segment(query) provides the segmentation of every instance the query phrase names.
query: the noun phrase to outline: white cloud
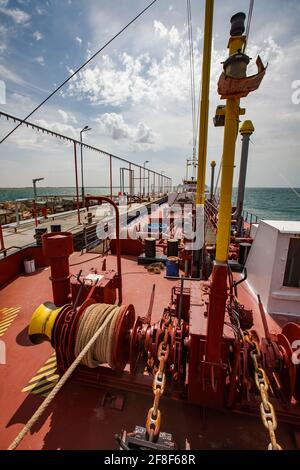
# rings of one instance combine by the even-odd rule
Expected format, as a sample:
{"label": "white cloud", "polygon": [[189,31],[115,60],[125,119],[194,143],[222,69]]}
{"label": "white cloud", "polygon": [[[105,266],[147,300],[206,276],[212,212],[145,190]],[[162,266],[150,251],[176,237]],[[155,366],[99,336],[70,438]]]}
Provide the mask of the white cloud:
{"label": "white cloud", "polygon": [[[169,100],[185,102],[189,95],[190,80],[189,75],[189,52],[185,29],[180,33],[173,25],[169,30],[160,22],[154,21],[154,28],[157,32],[157,37],[160,47],[164,53],[161,59],[153,58],[147,53],[135,57],[127,53],[117,54],[116,52],[113,56],[103,55],[100,59],[100,63],[96,66],[87,68],[80,73],[76,79],[71,82],[68,91],[71,96],[76,96],[81,99],[84,95],[92,104],[102,104],[120,107],[126,103],[134,104],[144,102],[160,107],[167,104]],[[200,67],[199,51],[195,51],[196,67]],[[178,43],[176,50],[172,48]]]}
{"label": "white cloud", "polygon": [[180,40],[180,35],[178,29],[174,26],[173,26],[168,30],[164,25],[162,22],[155,20],[154,23],[154,31],[156,36],[160,39],[162,39],[167,38],[169,42],[172,46],[175,46],[179,44]]}
{"label": "white cloud", "polygon": [[36,122],[35,123],[40,126],[61,134],[74,138],[78,138],[79,130],[80,129],[77,129],[73,126],[69,124],[57,122],[49,122],[43,119],[38,119],[34,121]]}
{"label": "white cloud", "polygon": [[58,112],[61,116],[65,124],[66,123],[67,123],[69,119],[68,113],[60,109],[59,108]]}
{"label": "white cloud", "polygon": [[36,11],[38,15],[42,15],[46,13],[46,9],[45,11],[44,9],[40,7],[36,7]]}
{"label": "white cloud", "polygon": [[29,14],[22,10],[18,9],[12,9],[6,8],[7,2],[5,3],[1,2],[0,5],[0,13],[4,14],[8,16],[14,20],[17,24],[23,24],[27,23],[30,19],[31,18]]}
{"label": "white cloud", "polygon": [[35,61],[42,66],[45,66],[45,60],[43,56],[39,56],[35,58]]}
{"label": "white cloud", "polygon": [[76,36],[75,40],[81,45],[82,43],[82,39],[80,37]]}
{"label": "white cloud", "polygon": [[[36,93],[36,91],[49,94],[49,90],[42,88],[37,86],[32,83],[25,81],[22,77],[6,67],[6,66],[0,64],[0,79],[4,80],[5,81],[13,83],[32,90]],[[13,114],[13,112],[15,111],[11,110]],[[8,106],[9,102],[7,102]]]}
{"label": "white cloud", "polygon": [[11,82],[17,84],[22,84],[23,82],[22,78],[18,75],[3,65],[0,64],[0,76],[2,80]]}
{"label": "white cloud", "polygon": [[119,140],[123,139],[131,141],[136,144],[153,144],[155,141],[155,136],[152,130],[143,122],[139,122],[136,127],[128,125],[121,114],[111,113],[105,113],[100,117],[95,120],[100,125],[100,129],[107,135],[115,140]]}
{"label": "white cloud", "polygon": [[7,29],[4,25],[0,25],[0,52],[3,52],[7,47],[6,40],[7,42]]}
{"label": "white cloud", "polygon": [[40,41],[44,37],[42,33],[38,31],[35,32],[31,35],[38,41]]}
{"label": "white cloud", "polygon": [[77,124],[77,120],[71,113],[67,113],[67,112],[61,109],[58,109],[58,112],[62,118],[64,123],[68,123],[71,122],[75,124]]}
{"label": "white cloud", "polygon": [[168,36],[168,29],[164,26],[162,22],[155,20],[154,23],[154,30],[156,35],[160,38],[167,38]]}
{"label": "white cloud", "polygon": [[[109,49],[109,55],[99,57],[80,73],[77,79],[72,80],[70,88],[66,87],[63,99],[49,115],[49,105],[36,117],[42,119],[47,114],[44,125],[77,137],[81,128],[89,122],[94,131],[89,134],[89,142],[121,156],[126,155],[132,161],[150,160],[153,168],[162,168],[172,173],[178,183],[182,176],[186,158],[191,156],[191,115],[189,62],[187,32],[184,23],[186,19],[175,7],[171,15],[168,11],[169,2],[166,3],[166,15],[154,24],[150,20],[144,24],[139,34],[132,30]],[[264,22],[250,37],[248,52],[253,59],[248,73],[255,72],[255,58],[260,53],[265,61],[270,62],[266,76],[259,90],[241,102],[247,109],[246,119],[253,119],[256,131],[252,138],[253,143],[249,160],[248,185],[284,185],[279,176],[271,175],[277,163],[282,174],[288,171],[296,186],[300,168],[298,134],[300,106],[291,105],[292,80],[300,79],[298,62],[295,58],[300,56],[299,34],[290,34],[291,14],[285,20],[280,15],[278,22],[280,29]],[[222,27],[220,16],[224,23],[224,14],[216,17],[215,34],[212,61],[208,153],[208,162],[213,159],[220,163],[223,143],[223,130],[213,128],[212,121],[216,105],[220,103],[216,85],[222,69],[221,63],[227,56],[226,43],[228,36],[228,24]],[[119,14],[111,15],[111,10],[103,20],[102,9],[88,32],[93,45],[87,44],[88,49],[95,50],[112,28],[118,31],[122,19]],[[49,168],[53,167],[52,156],[47,160],[46,152],[52,152],[56,141],[51,139],[46,151],[42,134],[36,144],[29,131],[31,142],[23,142],[31,156],[36,145],[37,162],[44,144],[45,160]],[[202,35],[198,31],[195,35],[195,54],[196,86],[199,91],[202,45]],[[72,104],[71,111],[77,106],[76,116],[81,125],[77,124],[68,108],[69,95],[85,102]],[[20,70],[4,63],[10,68],[4,72],[15,83],[22,81],[12,70]],[[20,116],[33,108],[33,104],[17,108]],[[240,137],[236,155],[236,176],[239,169]],[[23,135],[18,131],[9,141],[13,143]],[[14,114],[16,107],[11,105],[11,94],[7,107]],[[95,176],[94,166],[87,175],[91,179]],[[18,150],[23,160],[23,150],[20,139]],[[63,151],[57,159],[58,167],[64,155]],[[230,10],[226,2],[221,2],[225,11]],[[30,96],[30,90],[24,90],[24,96]],[[271,169],[267,173],[261,171],[261,167]],[[109,24],[110,16],[115,21]],[[98,117],[97,123],[90,121]],[[76,44],[75,35],[72,43]],[[71,56],[67,62],[71,63]]]}

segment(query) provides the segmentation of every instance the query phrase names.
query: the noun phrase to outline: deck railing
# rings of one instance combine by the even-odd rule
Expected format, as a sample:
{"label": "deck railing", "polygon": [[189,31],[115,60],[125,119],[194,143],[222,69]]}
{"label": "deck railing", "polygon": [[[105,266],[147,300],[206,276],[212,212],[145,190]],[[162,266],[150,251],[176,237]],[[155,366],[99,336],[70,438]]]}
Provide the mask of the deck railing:
{"label": "deck railing", "polygon": [[[218,219],[218,208],[215,202],[216,201],[212,201],[206,200],[205,203],[205,214],[211,223],[214,229],[217,229]],[[261,220],[258,216],[250,211],[246,210],[243,210],[242,215],[244,225],[246,225],[245,230],[250,232],[250,230],[253,224],[258,224]]]}
{"label": "deck railing", "polygon": [[248,223],[251,226],[260,222],[261,220],[258,216],[250,211],[243,210],[242,215],[244,222]]}
{"label": "deck railing", "polygon": [[207,218],[208,218],[212,225],[215,230],[217,229],[218,219],[218,209],[216,205],[212,202],[207,200],[206,199],[204,208],[205,210],[205,214]]}

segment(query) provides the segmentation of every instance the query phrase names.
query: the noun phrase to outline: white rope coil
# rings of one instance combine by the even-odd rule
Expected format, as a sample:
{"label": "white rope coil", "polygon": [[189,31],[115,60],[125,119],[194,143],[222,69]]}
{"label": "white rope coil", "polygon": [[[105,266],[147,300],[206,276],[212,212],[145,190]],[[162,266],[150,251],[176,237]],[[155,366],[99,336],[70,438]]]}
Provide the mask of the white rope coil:
{"label": "white rope coil", "polygon": [[78,356],[80,352],[89,341],[94,334],[101,326],[108,316],[112,315],[111,320],[106,325],[101,334],[80,362],[90,368],[95,368],[100,364],[107,363],[114,370],[114,365],[112,359],[112,347],[115,339],[114,334],[116,323],[119,317],[120,307],[114,305],[104,304],[93,304],[86,309],[80,321],[80,324],[77,333],[75,347],[75,356]]}
{"label": "white rope coil", "polygon": [[121,309],[117,306],[104,304],[94,304],[87,308],[81,320],[76,341],[76,358],[54,387],[8,448],[8,450],[15,450],[24,438],[41,416],[57,394],[80,363],[86,364],[90,367],[94,367],[101,362],[111,363],[111,355],[113,339],[113,331]]}

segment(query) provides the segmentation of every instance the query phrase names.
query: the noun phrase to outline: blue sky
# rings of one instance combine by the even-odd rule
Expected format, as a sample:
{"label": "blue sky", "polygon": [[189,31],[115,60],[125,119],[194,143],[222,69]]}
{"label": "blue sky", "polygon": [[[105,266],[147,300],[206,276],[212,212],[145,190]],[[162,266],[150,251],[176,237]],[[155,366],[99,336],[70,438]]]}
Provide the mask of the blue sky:
{"label": "blue sky", "polygon": [[[151,10],[113,43],[74,80],[32,117],[32,121],[77,138],[80,130],[87,124],[93,129],[85,138],[89,143],[138,163],[148,160],[151,168],[165,171],[173,177],[174,182],[179,183],[185,172],[185,159],[191,157],[192,145],[191,108],[189,90],[189,71],[185,0],[159,0]],[[24,116],[92,53],[102,45],[139,11],[147,5],[147,0],[51,0],[45,1],[23,0],[0,0],[0,77],[6,84],[6,104],[1,104],[0,109],[20,117]],[[269,67],[261,88],[241,103],[247,108],[247,119],[252,119],[256,129],[250,150],[248,186],[286,186],[299,187],[300,161],[299,155],[300,147],[299,138],[300,106],[292,103],[292,83],[300,78],[300,2],[296,0],[270,0],[255,3],[248,53],[254,59],[260,54]],[[45,185],[73,186],[74,182],[72,147],[22,128],[0,146],[0,186],[29,186],[33,177],[45,176]],[[222,152],[223,130],[212,126],[212,118],[216,107],[220,102],[216,89],[216,83],[222,69],[220,62],[226,58],[230,16],[238,11],[248,11],[249,0],[215,0],[214,39],[212,70],[208,161],[215,159],[219,165]],[[108,185],[108,171],[106,159],[85,151],[85,181],[87,185]],[[192,0],[193,22],[195,46],[197,91],[199,90],[204,12],[204,0]],[[4,135],[12,126],[0,119],[0,136]],[[240,142],[237,147],[235,182],[238,174]],[[119,173],[115,164],[115,185]],[[249,73],[254,70],[254,60]]]}

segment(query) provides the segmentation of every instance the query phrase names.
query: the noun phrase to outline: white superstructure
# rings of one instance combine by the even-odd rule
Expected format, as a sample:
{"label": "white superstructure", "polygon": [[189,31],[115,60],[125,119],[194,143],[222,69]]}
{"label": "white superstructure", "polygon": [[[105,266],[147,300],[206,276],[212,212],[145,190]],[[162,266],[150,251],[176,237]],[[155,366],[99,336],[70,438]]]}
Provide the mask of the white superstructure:
{"label": "white superstructure", "polygon": [[261,221],[256,231],[254,241],[247,260],[246,266],[248,274],[248,284],[254,294],[260,294],[262,302],[267,312],[271,314],[300,315],[300,222],[296,221],[269,221],[265,220]]}

